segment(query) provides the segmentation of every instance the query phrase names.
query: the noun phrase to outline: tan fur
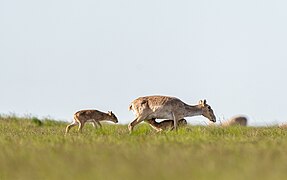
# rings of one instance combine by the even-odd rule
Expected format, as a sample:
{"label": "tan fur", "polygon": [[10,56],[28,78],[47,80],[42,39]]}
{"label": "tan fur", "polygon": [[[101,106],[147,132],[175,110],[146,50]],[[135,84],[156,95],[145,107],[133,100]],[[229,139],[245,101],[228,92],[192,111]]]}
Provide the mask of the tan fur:
{"label": "tan fur", "polygon": [[[164,120],[160,122],[156,122],[155,118],[151,119],[146,121],[145,122],[149,123],[152,128],[153,128],[158,132],[162,131],[163,130],[168,130],[168,129],[172,130],[174,128],[173,124],[174,126],[174,121],[172,120]],[[187,125],[187,121],[184,119],[182,119],[178,121],[178,125],[179,127]]]}
{"label": "tan fur", "polygon": [[233,117],[229,119],[229,120],[222,123],[221,126],[225,127],[232,126],[247,126],[247,118],[243,116],[235,116],[237,117]]}
{"label": "tan fur", "polygon": [[174,97],[164,96],[147,96],[143,97],[140,97],[134,100],[131,104],[129,108],[134,112],[136,116],[135,120],[131,122],[128,126],[130,133],[136,125],[145,120],[149,120],[154,118],[157,119],[172,119],[174,122],[174,128],[177,129],[177,124],[179,120],[185,117],[189,117],[193,116],[202,115],[207,118],[211,121],[215,122],[216,120],[214,113],[210,106],[206,104],[206,100],[202,101],[203,100],[199,101],[198,105],[193,106],[186,104],[179,99]]}
{"label": "tan fur", "polygon": [[281,124],[280,123],[279,128],[285,128],[283,129],[287,128],[287,124],[285,123],[286,124]]}
{"label": "tan fur", "polygon": [[96,124],[101,127],[100,121],[105,121],[103,120],[110,121],[117,123],[118,122],[117,117],[111,112],[106,113],[96,110],[83,110],[76,112],[74,115],[74,121],[66,127],[66,133],[68,133],[70,129],[74,126],[79,125],[78,131],[82,131],[82,129],[85,123],[88,122],[92,122],[95,128],[96,126]]}

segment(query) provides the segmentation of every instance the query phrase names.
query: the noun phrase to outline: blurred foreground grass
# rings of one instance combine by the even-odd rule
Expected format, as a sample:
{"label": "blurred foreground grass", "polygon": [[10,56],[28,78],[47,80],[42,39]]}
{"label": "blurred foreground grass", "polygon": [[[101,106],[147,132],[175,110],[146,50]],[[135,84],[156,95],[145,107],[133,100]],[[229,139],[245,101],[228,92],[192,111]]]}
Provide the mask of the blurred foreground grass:
{"label": "blurred foreground grass", "polygon": [[262,128],[240,127],[221,128],[217,127],[189,126],[181,129],[177,132],[172,131],[161,133],[156,133],[146,124],[139,125],[133,134],[129,134],[126,125],[104,124],[102,129],[95,129],[87,124],[81,133],[76,132],[76,128],[72,129],[70,134],[64,137],[64,129],[68,123],[49,120],[40,121],[36,118],[19,118],[14,116],[6,117],[1,116],[0,121],[0,179],[30,179],[109,179],[113,180],[118,179],[197,179],[287,179],[287,129],[282,129],[275,127]]}

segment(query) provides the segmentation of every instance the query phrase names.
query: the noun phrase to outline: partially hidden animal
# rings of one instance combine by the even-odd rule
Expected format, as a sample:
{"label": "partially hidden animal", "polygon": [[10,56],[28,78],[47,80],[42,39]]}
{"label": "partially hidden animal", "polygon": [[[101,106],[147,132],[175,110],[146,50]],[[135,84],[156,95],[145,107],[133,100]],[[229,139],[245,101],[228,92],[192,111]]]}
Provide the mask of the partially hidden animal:
{"label": "partially hidden animal", "polygon": [[[161,132],[163,130],[172,130],[174,128],[173,124],[174,126],[174,121],[172,120],[164,120],[160,122],[157,122],[155,118],[151,119],[144,121],[146,122],[154,129],[158,132]],[[181,119],[178,121],[178,125],[179,127],[187,125],[187,121],[185,119]]]}
{"label": "partially hidden animal", "polygon": [[234,117],[233,117],[226,121],[221,124],[222,127],[235,126],[247,126],[247,118],[243,116],[236,116]]}
{"label": "partially hidden animal", "polygon": [[287,123],[283,123],[285,124],[281,124],[280,123],[279,128],[287,128]]}
{"label": "partially hidden animal", "polygon": [[100,123],[100,121],[110,121],[116,123],[118,122],[118,120],[116,116],[110,111],[107,112],[109,113],[105,113],[97,110],[82,110],[80,111],[79,111],[74,114],[74,118],[73,122],[66,127],[66,134],[68,133],[71,128],[77,125],[79,126],[78,129],[78,131],[82,131],[82,129],[84,126],[86,122],[92,122],[95,128],[98,124],[99,127],[103,127],[102,126]]}
{"label": "partially hidden animal", "polygon": [[154,118],[157,119],[168,119],[173,120],[174,124],[174,129],[177,130],[178,121],[186,117],[190,117],[195,116],[202,115],[207,118],[212,122],[216,122],[216,118],[210,105],[207,104],[206,100],[200,100],[197,105],[189,105],[185,103],[179,99],[175,97],[165,96],[146,96],[144,97],[140,97],[132,101],[131,105],[129,106],[129,110],[133,111],[136,117],[133,121],[129,123],[128,128],[131,133],[135,126],[141,122],[145,120],[147,121]]}

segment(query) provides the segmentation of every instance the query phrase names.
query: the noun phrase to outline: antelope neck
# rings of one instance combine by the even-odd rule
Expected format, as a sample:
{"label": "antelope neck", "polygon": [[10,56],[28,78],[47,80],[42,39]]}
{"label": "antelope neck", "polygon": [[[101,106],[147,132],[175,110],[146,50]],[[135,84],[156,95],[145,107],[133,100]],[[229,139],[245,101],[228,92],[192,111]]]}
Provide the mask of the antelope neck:
{"label": "antelope neck", "polygon": [[202,115],[203,113],[203,112],[202,108],[198,105],[193,106],[189,105],[185,105],[185,117],[189,117],[193,116]]}

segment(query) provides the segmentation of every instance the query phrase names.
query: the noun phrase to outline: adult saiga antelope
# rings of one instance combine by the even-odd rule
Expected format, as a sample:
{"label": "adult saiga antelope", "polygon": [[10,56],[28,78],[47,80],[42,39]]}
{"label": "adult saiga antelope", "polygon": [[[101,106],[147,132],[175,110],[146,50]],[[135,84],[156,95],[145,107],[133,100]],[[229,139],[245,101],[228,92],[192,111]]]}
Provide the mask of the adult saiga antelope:
{"label": "adult saiga antelope", "polygon": [[66,134],[68,133],[71,128],[79,124],[78,131],[82,131],[82,129],[85,123],[88,122],[92,122],[94,127],[96,127],[96,124],[101,127],[101,125],[99,121],[105,121],[103,120],[109,121],[113,121],[111,122],[117,123],[118,121],[117,117],[111,112],[109,111],[106,113],[96,110],[83,110],[76,112],[74,115],[74,121],[66,127]]}
{"label": "adult saiga antelope", "polygon": [[134,127],[141,122],[145,120],[149,120],[154,118],[157,119],[172,119],[174,122],[174,129],[177,129],[177,125],[179,120],[185,117],[190,117],[200,115],[202,115],[207,118],[212,122],[216,122],[216,118],[211,107],[206,103],[206,100],[200,100],[198,104],[193,106],[187,104],[183,102],[179,99],[174,97],[164,96],[147,96],[143,97],[140,97],[134,100],[129,107],[129,110],[131,110],[135,113],[136,117],[128,126],[129,131],[132,132]]}
{"label": "adult saiga antelope", "polygon": [[[172,130],[174,127],[174,121],[172,120],[164,120],[160,122],[156,122],[155,118],[147,120],[146,119],[147,124],[148,122],[150,126],[158,132],[161,132],[163,130],[168,130],[168,129]],[[187,121],[184,119],[180,119],[178,122],[178,127],[187,125]]]}

